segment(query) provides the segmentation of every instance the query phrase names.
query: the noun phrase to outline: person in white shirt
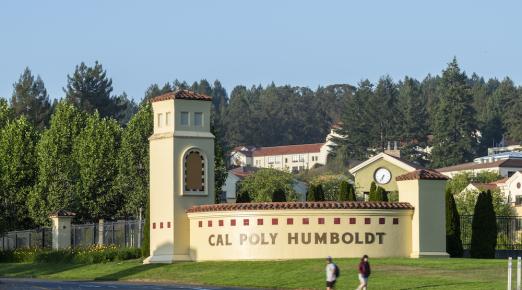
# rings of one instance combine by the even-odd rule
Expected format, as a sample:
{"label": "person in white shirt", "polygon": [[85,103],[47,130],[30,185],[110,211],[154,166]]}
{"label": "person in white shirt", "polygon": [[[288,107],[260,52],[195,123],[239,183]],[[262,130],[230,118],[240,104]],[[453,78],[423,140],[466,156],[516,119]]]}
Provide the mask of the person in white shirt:
{"label": "person in white shirt", "polygon": [[332,258],[333,257],[328,256],[326,260],[326,288],[327,290],[331,290],[335,288],[335,285],[337,277],[336,275],[337,271],[337,266],[333,263]]}

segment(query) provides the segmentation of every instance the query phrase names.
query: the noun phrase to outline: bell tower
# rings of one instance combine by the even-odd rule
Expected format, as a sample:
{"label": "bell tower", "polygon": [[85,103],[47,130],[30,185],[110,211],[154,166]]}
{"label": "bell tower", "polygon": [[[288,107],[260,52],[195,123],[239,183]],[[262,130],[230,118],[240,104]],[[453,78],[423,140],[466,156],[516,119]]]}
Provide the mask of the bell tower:
{"label": "bell tower", "polygon": [[210,130],[211,97],[199,94],[186,90],[179,90],[151,99],[154,119],[154,134],[149,138],[150,162],[150,221],[150,255],[143,263],[170,263],[174,261],[189,260],[190,236],[189,220],[185,210],[195,205],[210,204],[214,202],[214,137]]}

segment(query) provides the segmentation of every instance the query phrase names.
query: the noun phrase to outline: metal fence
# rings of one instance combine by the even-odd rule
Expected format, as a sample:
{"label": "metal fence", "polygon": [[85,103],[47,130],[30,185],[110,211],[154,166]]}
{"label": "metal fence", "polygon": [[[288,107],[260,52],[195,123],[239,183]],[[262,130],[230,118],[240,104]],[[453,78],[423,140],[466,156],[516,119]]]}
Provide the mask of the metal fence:
{"label": "metal fence", "polygon": [[[71,247],[84,247],[97,244],[114,245],[121,247],[140,247],[143,240],[144,221],[134,220],[123,220],[125,221],[104,222],[102,229],[98,223],[82,224],[73,224],[71,230]],[[20,248],[52,248],[52,229],[47,227],[32,230],[16,231],[7,232],[3,237],[0,237],[0,250],[12,250]],[[100,240],[100,235],[104,239]]]}
{"label": "metal fence", "polygon": [[[522,250],[522,217],[518,216],[510,217],[500,216],[496,218],[497,228],[497,243],[496,250]],[[472,220],[473,216],[461,216],[460,222],[461,234],[461,238],[464,249],[470,249],[472,233]]]}
{"label": "metal fence", "polygon": [[5,234],[4,236],[0,237],[0,250],[13,250],[19,248],[50,248],[52,245],[52,232],[51,228],[45,228],[41,228],[32,230],[16,231],[12,231]]}

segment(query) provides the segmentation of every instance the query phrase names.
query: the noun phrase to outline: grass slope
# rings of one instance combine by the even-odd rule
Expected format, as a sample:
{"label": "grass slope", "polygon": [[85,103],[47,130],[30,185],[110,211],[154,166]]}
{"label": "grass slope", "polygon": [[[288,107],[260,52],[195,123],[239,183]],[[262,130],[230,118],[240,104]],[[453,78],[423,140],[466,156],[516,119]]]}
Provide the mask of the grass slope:
{"label": "grass slope", "polygon": [[[142,265],[139,259],[130,261],[88,265],[68,264],[24,264],[6,263],[0,264],[0,277],[25,277],[66,280],[113,280],[136,281],[154,281],[248,287],[277,288],[324,289],[324,260],[257,261],[253,262],[181,262],[165,265]],[[426,259],[371,259],[372,275],[370,279],[370,289],[506,289],[506,260],[442,259]],[[358,259],[339,259],[335,261],[341,269],[341,276],[338,282],[338,289],[355,289],[358,283],[356,270]]]}

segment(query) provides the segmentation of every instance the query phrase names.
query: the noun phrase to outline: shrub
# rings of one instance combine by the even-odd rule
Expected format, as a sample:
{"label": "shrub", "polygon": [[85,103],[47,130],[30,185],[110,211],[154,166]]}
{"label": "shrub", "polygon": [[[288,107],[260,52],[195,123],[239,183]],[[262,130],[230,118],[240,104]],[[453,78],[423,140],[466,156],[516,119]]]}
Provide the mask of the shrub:
{"label": "shrub", "polygon": [[343,180],[340,184],[339,197],[338,201],[355,201],[356,199],[354,187],[347,181]]}
{"label": "shrub", "polygon": [[461,239],[460,224],[460,218],[455,202],[452,192],[450,190],[446,190],[446,252],[452,257],[462,257],[463,253],[463,248]]}
{"label": "shrub", "polygon": [[294,182],[292,174],[275,169],[267,168],[263,168],[248,176],[241,182],[241,192],[248,192],[249,196],[253,202],[271,202],[273,195],[276,190],[281,190],[284,192],[286,200],[291,201],[297,200],[297,196],[293,188]]}
{"label": "shrub", "polygon": [[327,174],[329,175],[323,175],[314,177],[310,182],[310,184],[314,184],[318,185],[321,184],[324,194],[325,200],[330,201],[340,201],[340,195],[341,187],[342,183],[348,181],[348,177],[344,175]]}
{"label": "shrub", "polygon": [[470,254],[472,258],[494,258],[497,239],[497,235],[496,216],[493,207],[491,191],[481,192],[478,197],[475,207],[472,223],[472,233]]}
{"label": "shrub", "polygon": [[276,189],[272,196],[272,201],[275,202],[286,202],[286,197],[285,192],[281,189]]}
{"label": "shrub", "polygon": [[146,258],[146,257],[150,256],[150,206],[148,202],[147,203],[146,207],[145,220],[143,235],[144,235],[143,240],[141,247],[141,253],[142,257]]}
{"label": "shrub", "polygon": [[59,250],[42,249],[30,248],[18,249],[11,251],[0,251],[0,262],[6,262],[41,263],[76,263],[85,264],[102,263],[114,261],[120,261],[139,258],[141,255],[141,249],[137,248],[120,248],[113,245],[105,246],[94,245],[92,246],[79,248]]}

